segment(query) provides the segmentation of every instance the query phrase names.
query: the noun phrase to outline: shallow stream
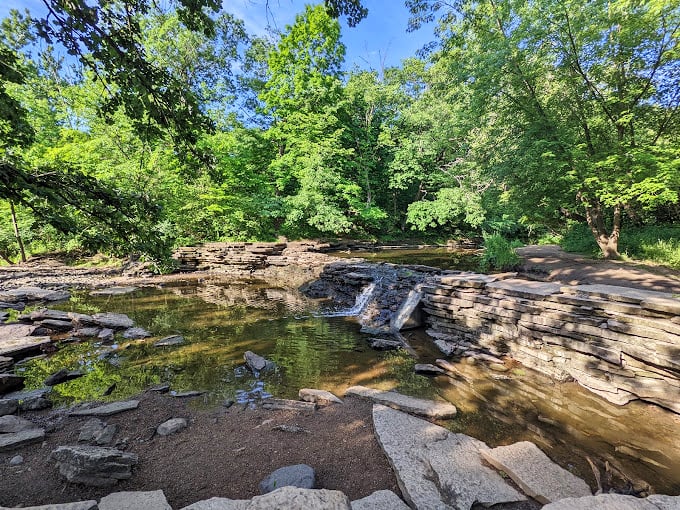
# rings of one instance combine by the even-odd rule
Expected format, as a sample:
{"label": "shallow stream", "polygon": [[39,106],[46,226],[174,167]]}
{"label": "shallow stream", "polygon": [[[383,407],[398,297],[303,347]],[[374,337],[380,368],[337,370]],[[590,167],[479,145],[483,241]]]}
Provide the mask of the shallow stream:
{"label": "shallow stream", "polygon": [[[443,424],[456,432],[467,433],[493,446],[521,440],[535,441],[550,457],[596,486],[589,458],[602,474],[602,485],[624,488],[626,478],[637,490],[649,485],[652,492],[680,494],[680,417],[655,406],[633,402],[624,407],[615,406],[571,383],[559,384],[517,364],[505,373],[494,372],[481,365],[458,364],[460,376],[431,378],[413,374],[415,362],[431,362],[440,356],[422,331],[407,332],[405,337],[418,353],[418,360],[405,351],[381,352],[370,350],[357,322],[350,317],[324,316],[330,309],[328,303],[308,299],[297,291],[251,280],[238,282],[214,279],[139,290],[124,296],[96,297],[78,293],[60,309],[85,313],[104,311],[128,314],[137,324],[153,333],[155,337],[141,341],[124,341],[112,346],[88,342],[63,345],[48,358],[28,361],[18,368],[27,378],[27,387],[39,388],[46,377],[60,368],[85,370],[86,376],[54,387],[53,400],[62,404],[85,400],[121,400],[159,383],[170,383],[172,391],[205,390],[195,405],[219,405],[229,400],[244,404],[269,395],[284,398],[297,398],[298,388],[309,387],[326,389],[341,395],[347,387],[358,384],[400,391],[414,396],[444,398],[459,406],[459,417]],[[243,353],[249,349],[276,362],[277,372],[257,378],[243,368]],[[153,343],[162,336],[181,333],[187,342],[177,347],[153,347]]]}

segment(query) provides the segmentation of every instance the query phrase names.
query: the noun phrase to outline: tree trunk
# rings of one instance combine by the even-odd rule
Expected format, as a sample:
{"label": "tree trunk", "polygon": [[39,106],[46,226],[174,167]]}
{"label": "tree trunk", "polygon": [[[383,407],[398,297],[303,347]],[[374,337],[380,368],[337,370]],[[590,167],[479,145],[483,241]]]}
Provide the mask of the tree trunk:
{"label": "tree trunk", "polygon": [[605,224],[602,206],[599,202],[595,205],[586,204],[586,219],[592,233],[605,259],[619,259],[620,255],[618,251],[618,243],[620,235],[621,225],[621,215],[622,207],[620,204],[614,207],[613,214],[613,224],[612,231],[608,232]]}
{"label": "tree trunk", "polygon": [[26,255],[23,242],[20,233],[18,226],[14,205],[12,201],[10,201],[10,208],[14,233],[20,249],[21,261],[25,263],[26,261]]}

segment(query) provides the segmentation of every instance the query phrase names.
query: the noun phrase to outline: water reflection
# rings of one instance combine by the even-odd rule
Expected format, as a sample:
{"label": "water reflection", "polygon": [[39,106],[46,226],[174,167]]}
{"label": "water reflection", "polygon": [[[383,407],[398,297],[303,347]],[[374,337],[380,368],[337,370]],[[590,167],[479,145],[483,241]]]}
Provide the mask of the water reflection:
{"label": "water reflection", "polygon": [[[175,391],[206,390],[201,401],[214,406],[231,399],[248,405],[269,394],[283,398],[296,398],[299,387],[318,387],[342,394],[348,386],[359,384],[398,391],[427,398],[441,396],[459,406],[459,417],[443,424],[497,446],[525,439],[535,442],[551,457],[596,485],[588,459],[603,473],[603,483],[621,487],[627,479],[636,490],[648,484],[653,492],[680,494],[680,417],[660,408],[635,402],[623,407],[612,405],[574,384],[557,384],[541,375],[516,365],[507,373],[497,373],[477,365],[458,364],[458,376],[430,378],[413,373],[415,362],[432,362],[439,354],[422,332],[410,332],[405,335],[418,354],[418,360],[405,352],[376,352],[367,347],[366,338],[359,333],[359,325],[350,318],[318,316],[318,304],[293,290],[266,284],[212,280],[198,284],[180,284],[162,289],[149,289],[123,296],[91,298],[80,294],[63,308],[76,311],[103,310],[128,314],[140,326],[152,331],[156,337],[142,341],[123,341],[111,346],[88,342],[64,345],[48,359],[38,359],[22,365],[30,388],[39,388],[46,377],[60,368],[86,371],[85,377],[54,387],[56,401],[66,403],[83,400],[126,398],[154,385],[168,382]],[[249,349],[276,362],[278,369],[259,378],[243,368],[243,353]],[[182,334],[187,342],[183,345],[164,348],[153,347],[154,340],[169,334]],[[102,395],[115,384],[115,389],[107,398]]]}
{"label": "water reflection", "polygon": [[360,257],[372,262],[387,262],[395,264],[418,264],[446,269],[473,271],[479,269],[479,258],[476,254],[477,250],[450,249],[443,247],[436,248],[428,247],[427,248],[399,249],[382,249],[373,251],[333,252],[333,255],[342,258]]}

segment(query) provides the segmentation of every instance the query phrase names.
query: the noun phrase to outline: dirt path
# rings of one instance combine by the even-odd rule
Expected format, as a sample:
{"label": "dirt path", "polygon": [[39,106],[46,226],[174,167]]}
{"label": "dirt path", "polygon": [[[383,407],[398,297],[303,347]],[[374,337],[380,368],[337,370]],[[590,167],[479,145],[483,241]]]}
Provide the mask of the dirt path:
{"label": "dirt path", "polygon": [[610,261],[590,259],[582,255],[567,253],[554,245],[546,245],[540,246],[532,245],[519,248],[518,253],[524,260],[523,275],[530,277],[572,285],[577,284],[600,284],[633,287],[648,290],[680,294],[680,271],[673,270],[665,267],[648,265],[619,261]]}

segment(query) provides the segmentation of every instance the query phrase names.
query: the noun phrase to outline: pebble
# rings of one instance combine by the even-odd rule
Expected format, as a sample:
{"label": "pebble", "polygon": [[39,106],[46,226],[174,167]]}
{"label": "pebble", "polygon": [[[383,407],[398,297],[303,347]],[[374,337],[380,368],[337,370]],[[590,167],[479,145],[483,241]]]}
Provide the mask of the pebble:
{"label": "pebble", "polygon": [[9,465],[13,467],[16,466],[23,464],[24,460],[23,456],[19,455],[15,455],[17,456],[12,457],[9,462]]}

